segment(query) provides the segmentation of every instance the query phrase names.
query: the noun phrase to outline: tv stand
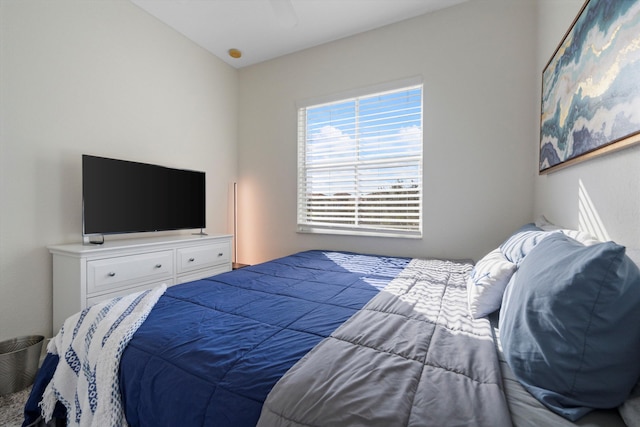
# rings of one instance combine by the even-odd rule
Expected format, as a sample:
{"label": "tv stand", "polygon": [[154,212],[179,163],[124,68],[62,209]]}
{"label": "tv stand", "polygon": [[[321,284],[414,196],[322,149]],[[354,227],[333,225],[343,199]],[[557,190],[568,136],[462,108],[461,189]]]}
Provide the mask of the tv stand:
{"label": "tv stand", "polygon": [[163,283],[170,286],[211,276],[231,270],[231,235],[198,235],[179,235],[106,241],[102,244],[89,246],[83,243],[48,246],[49,251],[53,254],[53,336],[57,333],[66,318],[91,305],[107,299],[151,288]]}

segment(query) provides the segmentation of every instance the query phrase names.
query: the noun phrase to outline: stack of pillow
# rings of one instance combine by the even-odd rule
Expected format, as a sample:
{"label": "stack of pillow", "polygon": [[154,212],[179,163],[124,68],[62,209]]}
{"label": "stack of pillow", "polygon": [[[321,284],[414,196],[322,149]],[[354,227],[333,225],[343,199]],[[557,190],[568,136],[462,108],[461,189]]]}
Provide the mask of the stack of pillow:
{"label": "stack of pillow", "polygon": [[[637,265],[625,254],[625,248],[613,242],[600,242],[585,233],[557,228],[547,223],[528,224],[519,229],[500,246],[477,263],[467,282],[470,315],[475,318],[500,310],[499,327],[505,357],[514,374],[527,390],[547,407],[565,418],[574,421],[596,408],[614,408],[622,405],[619,410],[628,425],[637,425],[640,408],[640,397],[628,399],[640,376],[640,272]],[[640,393],[640,385],[633,391]]]}

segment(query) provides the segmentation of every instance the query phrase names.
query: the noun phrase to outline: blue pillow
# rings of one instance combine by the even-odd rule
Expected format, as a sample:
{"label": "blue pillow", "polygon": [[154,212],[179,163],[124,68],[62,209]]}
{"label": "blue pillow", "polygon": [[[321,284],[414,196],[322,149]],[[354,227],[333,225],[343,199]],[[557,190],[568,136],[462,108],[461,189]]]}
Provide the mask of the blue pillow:
{"label": "blue pillow", "polygon": [[519,265],[527,254],[545,237],[549,235],[552,232],[545,231],[531,223],[523,226],[517,230],[507,239],[500,246],[500,250],[507,259],[514,264]]}
{"label": "blue pillow", "polygon": [[558,414],[574,421],[596,408],[614,408],[624,402],[640,375],[640,270],[625,254],[625,248],[612,242],[586,246],[560,233],[554,233],[537,244],[524,259],[509,285],[500,315],[500,334],[506,359],[517,378],[539,401]]}

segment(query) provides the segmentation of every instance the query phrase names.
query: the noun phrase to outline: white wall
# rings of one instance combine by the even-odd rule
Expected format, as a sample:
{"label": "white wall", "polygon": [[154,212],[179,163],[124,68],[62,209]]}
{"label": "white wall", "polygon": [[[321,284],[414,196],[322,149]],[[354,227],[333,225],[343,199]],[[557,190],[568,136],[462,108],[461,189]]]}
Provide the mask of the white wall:
{"label": "white wall", "polygon": [[[535,166],[531,145],[537,126],[531,119],[535,114],[537,73],[535,63],[535,2],[528,1],[482,0],[468,3],[240,70],[239,185],[239,262],[253,263],[308,248],[326,248],[411,256],[436,256],[478,258],[495,247],[518,226],[533,219],[533,185]],[[296,101],[400,79],[418,75],[424,76],[424,237],[420,240],[296,234]]]}
{"label": "white wall", "polygon": [[0,5],[0,244],[0,340],[24,334],[49,334],[51,329],[52,261],[45,245],[81,241],[81,154],[87,153],[207,171],[207,232],[225,233],[231,230],[227,206],[230,186],[236,175],[237,71],[233,69],[127,1],[1,0]]}
{"label": "white wall", "polygon": [[[540,78],[542,69],[582,5],[582,0],[478,0],[261,64],[237,72],[127,1],[1,0],[0,5],[0,339],[32,333],[48,334],[51,326],[51,260],[45,245],[80,240],[80,154],[88,153],[204,170],[208,177],[208,232],[229,232],[228,190],[238,171],[240,190],[240,261],[253,263],[307,248],[330,248],[413,256],[481,257],[516,227],[540,214],[565,226],[580,227],[580,210],[597,214],[602,228],[610,238],[632,247],[640,247],[640,146],[602,157],[544,176],[537,176]],[[296,101],[421,74],[425,83],[425,172],[424,239],[418,240],[296,234]],[[236,138],[240,163],[236,172]]]}
{"label": "white wall", "polygon": [[[603,156],[565,168],[553,173],[535,178],[535,201],[534,210],[537,215],[544,214],[551,221],[566,226],[591,232],[602,239],[610,239],[631,248],[640,248],[640,145],[616,153]],[[538,0],[538,46],[536,70],[538,93],[540,93],[542,71],[583,5],[583,0]],[[537,138],[532,144],[537,148],[539,143]],[[539,124],[539,114],[534,118]],[[540,111],[540,99],[536,111]],[[537,150],[533,155],[537,157]]]}

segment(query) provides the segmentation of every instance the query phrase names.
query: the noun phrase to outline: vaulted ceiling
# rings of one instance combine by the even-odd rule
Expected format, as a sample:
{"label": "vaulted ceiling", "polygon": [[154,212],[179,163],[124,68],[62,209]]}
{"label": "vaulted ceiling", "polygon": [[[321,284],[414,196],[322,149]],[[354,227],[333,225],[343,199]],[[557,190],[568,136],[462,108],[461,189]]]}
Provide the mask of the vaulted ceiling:
{"label": "vaulted ceiling", "polygon": [[[413,17],[455,5],[469,0],[130,0],[135,4],[234,67],[239,68],[377,28]],[[242,55],[239,59],[229,55],[230,49],[238,49]]]}

